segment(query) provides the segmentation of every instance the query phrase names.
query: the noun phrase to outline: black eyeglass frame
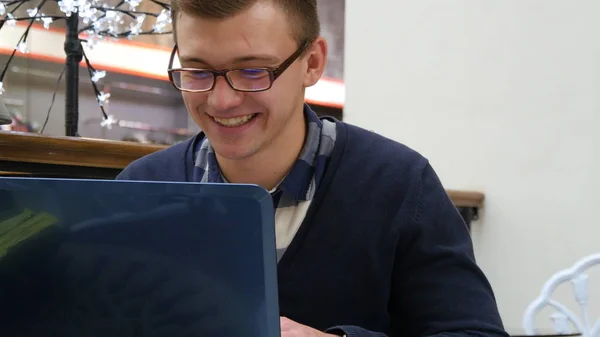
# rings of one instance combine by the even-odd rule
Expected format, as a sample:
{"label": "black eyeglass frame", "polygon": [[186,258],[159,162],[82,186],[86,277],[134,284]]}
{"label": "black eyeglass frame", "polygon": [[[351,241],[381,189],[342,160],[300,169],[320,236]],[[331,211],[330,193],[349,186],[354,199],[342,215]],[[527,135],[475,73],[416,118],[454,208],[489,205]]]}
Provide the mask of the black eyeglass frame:
{"label": "black eyeglass frame", "polygon": [[[185,67],[181,68],[172,68],[175,55],[178,49],[177,44],[175,44],[170,57],[168,70],[168,76],[171,83],[176,89],[180,91],[196,93],[201,92],[207,92],[213,90],[219,76],[224,77],[229,86],[235,91],[246,92],[259,92],[271,89],[273,82],[299,58],[310,45],[310,41],[305,41],[300,46],[293,54],[276,67],[249,67],[230,69],[217,70]],[[268,87],[259,89],[239,89],[235,87],[230,79],[227,75],[230,72],[235,71],[246,70],[258,70],[265,71],[268,73],[270,81]],[[173,72],[178,72],[181,71],[199,71],[213,73],[213,82],[211,87],[207,89],[196,90],[190,89],[184,89],[177,86],[173,77]]]}

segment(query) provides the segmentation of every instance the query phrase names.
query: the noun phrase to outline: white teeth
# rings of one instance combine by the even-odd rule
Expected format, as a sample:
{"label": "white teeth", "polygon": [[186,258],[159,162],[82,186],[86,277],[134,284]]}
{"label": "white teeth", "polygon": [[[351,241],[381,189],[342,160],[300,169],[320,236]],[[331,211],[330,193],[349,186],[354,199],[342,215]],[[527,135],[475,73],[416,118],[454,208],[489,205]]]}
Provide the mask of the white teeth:
{"label": "white teeth", "polygon": [[231,118],[221,118],[213,117],[214,120],[218,123],[224,126],[231,127],[239,126],[247,123],[254,118],[256,114],[250,114],[248,115],[239,117]]}

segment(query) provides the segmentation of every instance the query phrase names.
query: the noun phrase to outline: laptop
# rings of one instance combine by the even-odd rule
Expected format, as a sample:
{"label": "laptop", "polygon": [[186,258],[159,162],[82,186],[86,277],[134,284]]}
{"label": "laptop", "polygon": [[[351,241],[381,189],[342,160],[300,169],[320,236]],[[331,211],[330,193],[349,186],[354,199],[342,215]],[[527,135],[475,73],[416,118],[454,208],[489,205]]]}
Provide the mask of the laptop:
{"label": "laptop", "polygon": [[280,336],[276,269],[277,265],[272,198],[266,190],[254,185],[24,178],[1,177],[0,182],[0,335],[30,337],[46,336],[77,337],[192,336],[215,337],[255,336],[276,337]]}

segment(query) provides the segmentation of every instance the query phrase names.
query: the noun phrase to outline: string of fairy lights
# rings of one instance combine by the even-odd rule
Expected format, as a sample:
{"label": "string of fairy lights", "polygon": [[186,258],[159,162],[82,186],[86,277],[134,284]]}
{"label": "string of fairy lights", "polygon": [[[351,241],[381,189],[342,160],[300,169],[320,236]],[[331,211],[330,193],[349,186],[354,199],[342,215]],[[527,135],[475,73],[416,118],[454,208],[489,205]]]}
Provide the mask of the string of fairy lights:
{"label": "string of fairy lights", "polygon": [[[99,89],[98,82],[106,76],[106,71],[95,69],[86,54],[86,50],[91,51],[100,41],[126,38],[131,39],[140,35],[171,34],[171,9],[168,3],[157,0],[121,0],[112,6],[107,1],[92,0],[0,0],[0,29],[14,29],[19,22],[25,22],[26,28],[15,46],[0,74],[0,96],[6,91],[4,80],[11,63],[17,53],[24,54],[28,53],[27,39],[32,27],[36,23],[48,30],[54,22],[67,19],[76,13],[79,19],[78,38],[81,44],[83,57],[88,71],[96,98],[103,116],[102,126],[110,127],[114,118],[106,114],[104,107],[109,101],[110,93],[106,93]],[[139,8],[142,1],[152,1],[161,11],[153,12],[141,11]],[[56,3],[61,15],[47,15],[43,12],[51,2]],[[144,30],[144,26],[147,21],[151,21],[151,28]],[[28,15],[17,16],[19,8]]]}

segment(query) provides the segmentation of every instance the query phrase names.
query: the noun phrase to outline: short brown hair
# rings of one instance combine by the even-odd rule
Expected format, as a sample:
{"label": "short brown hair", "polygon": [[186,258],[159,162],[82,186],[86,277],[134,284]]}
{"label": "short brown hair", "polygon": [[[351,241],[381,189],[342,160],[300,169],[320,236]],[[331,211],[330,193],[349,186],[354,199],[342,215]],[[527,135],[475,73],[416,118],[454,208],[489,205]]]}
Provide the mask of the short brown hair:
{"label": "short brown hair", "polygon": [[176,33],[175,24],[177,15],[184,13],[203,18],[222,19],[235,15],[247,9],[259,1],[269,1],[275,4],[281,8],[283,12],[287,14],[292,36],[296,39],[299,44],[306,41],[311,42],[319,36],[320,32],[320,25],[317,8],[317,0],[171,0],[171,4],[173,33],[176,40]]}

